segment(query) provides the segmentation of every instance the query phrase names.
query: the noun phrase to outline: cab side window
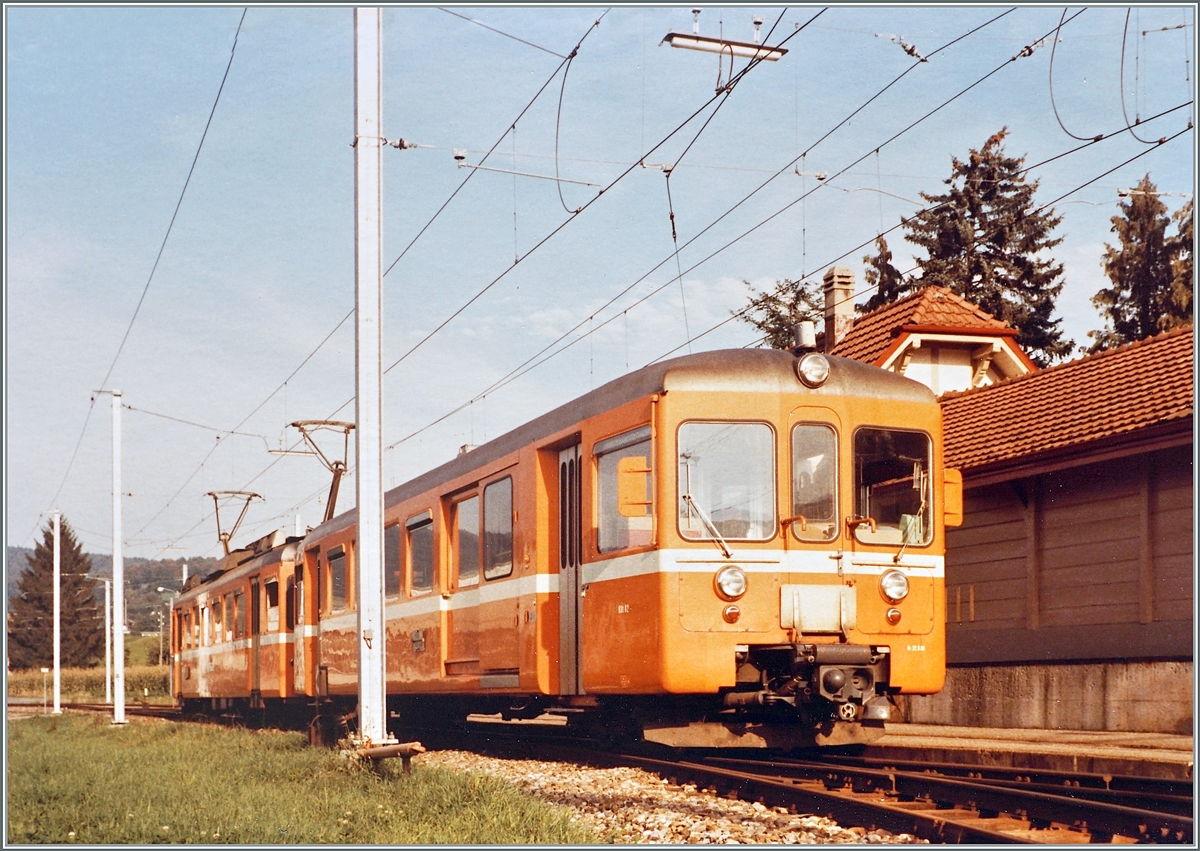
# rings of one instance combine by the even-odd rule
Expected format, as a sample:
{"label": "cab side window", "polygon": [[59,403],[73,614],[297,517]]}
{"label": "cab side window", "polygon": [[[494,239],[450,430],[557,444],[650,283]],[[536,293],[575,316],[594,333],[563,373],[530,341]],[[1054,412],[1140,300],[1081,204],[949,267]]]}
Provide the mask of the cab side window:
{"label": "cab side window", "polygon": [[[653,536],[652,491],[652,472],[651,430],[649,425],[595,443],[593,448],[598,474],[598,549],[603,552],[651,545]],[[626,503],[621,503],[622,483],[625,487]]]}

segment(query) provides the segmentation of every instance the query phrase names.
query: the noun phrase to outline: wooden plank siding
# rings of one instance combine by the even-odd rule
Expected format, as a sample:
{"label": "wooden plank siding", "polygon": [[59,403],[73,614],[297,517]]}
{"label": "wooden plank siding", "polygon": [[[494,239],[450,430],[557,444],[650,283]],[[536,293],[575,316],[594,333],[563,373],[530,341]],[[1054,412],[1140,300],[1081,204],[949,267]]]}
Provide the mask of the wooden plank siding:
{"label": "wooden plank siding", "polygon": [[1193,591],[1192,513],[1193,509],[1191,445],[1047,472],[1034,477],[971,488],[968,478],[963,526],[948,531],[946,564],[948,661],[953,664],[1008,663],[1126,658],[1191,658]]}
{"label": "wooden plank siding", "polygon": [[1192,620],[1194,593],[1194,554],[1193,550],[1194,518],[1193,477],[1191,447],[1165,452],[1156,460],[1151,518],[1152,539],[1154,544],[1153,605],[1156,618],[1171,621]]}

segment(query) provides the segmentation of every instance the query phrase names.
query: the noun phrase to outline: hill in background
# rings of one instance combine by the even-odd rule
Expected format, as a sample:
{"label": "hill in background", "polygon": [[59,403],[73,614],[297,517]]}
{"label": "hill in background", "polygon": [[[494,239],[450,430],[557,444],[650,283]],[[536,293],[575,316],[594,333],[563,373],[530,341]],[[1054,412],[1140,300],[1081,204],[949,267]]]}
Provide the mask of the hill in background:
{"label": "hill in background", "polygon": [[[198,573],[205,575],[217,569],[220,560],[213,558],[197,558],[151,560],[140,558],[126,558],[124,562],[126,609],[133,633],[155,632],[159,629],[158,611],[167,616],[172,593],[156,591],[159,586],[174,592],[180,591],[182,584],[182,564],[187,561],[190,576]],[[28,557],[32,556],[33,549],[9,546],[6,549],[7,566],[6,575],[6,588],[9,599],[16,596],[21,575],[28,569]],[[91,575],[98,579],[110,579],[112,574],[112,560],[110,554],[87,554],[92,564]],[[97,592],[97,601],[103,604],[103,585]]]}

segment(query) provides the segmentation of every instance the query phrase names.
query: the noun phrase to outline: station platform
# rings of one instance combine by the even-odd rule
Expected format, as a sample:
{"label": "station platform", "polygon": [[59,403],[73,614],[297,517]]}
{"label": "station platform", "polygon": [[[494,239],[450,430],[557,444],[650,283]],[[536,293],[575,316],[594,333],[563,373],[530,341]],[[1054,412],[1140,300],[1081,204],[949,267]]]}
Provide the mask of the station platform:
{"label": "station platform", "polygon": [[974,762],[1008,767],[1187,780],[1192,779],[1195,745],[1193,735],[1070,730],[976,728],[904,723],[887,723],[884,736],[866,748],[865,756],[900,760],[917,758],[945,762]]}

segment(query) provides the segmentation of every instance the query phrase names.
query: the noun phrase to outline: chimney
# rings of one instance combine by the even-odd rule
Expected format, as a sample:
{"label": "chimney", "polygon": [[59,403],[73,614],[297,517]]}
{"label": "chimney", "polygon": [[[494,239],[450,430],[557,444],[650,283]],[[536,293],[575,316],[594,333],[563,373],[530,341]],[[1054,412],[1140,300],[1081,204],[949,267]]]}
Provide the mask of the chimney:
{"label": "chimney", "polygon": [[853,295],[854,291],[854,272],[847,267],[837,266],[829,269],[823,277],[825,301],[824,351],[829,354],[851,329],[854,319]]}

